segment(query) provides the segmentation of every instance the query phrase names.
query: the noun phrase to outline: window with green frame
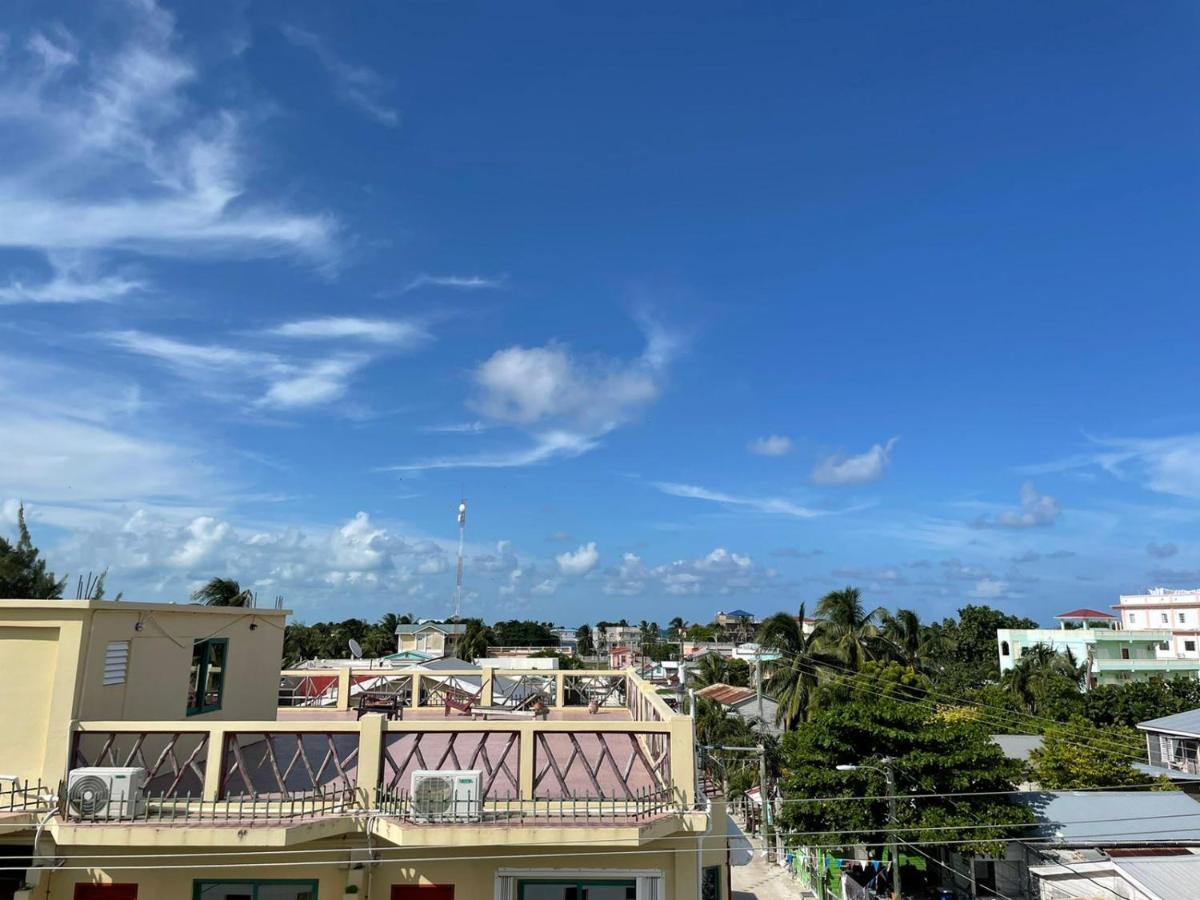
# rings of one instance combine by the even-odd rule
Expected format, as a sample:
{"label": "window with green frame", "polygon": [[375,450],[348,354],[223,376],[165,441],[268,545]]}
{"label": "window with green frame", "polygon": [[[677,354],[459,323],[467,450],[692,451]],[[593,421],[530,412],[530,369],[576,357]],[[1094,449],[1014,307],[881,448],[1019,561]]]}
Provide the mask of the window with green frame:
{"label": "window with green frame", "polygon": [[219,710],[222,704],[224,683],[228,652],[228,638],[214,638],[195,642],[193,648],[189,684],[187,715],[195,715]]}
{"label": "window with green frame", "polygon": [[721,880],[722,866],[709,866],[704,868],[702,873],[701,894],[701,900],[721,900]]}
{"label": "window with green frame", "polygon": [[193,900],[317,900],[317,880],[269,880],[217,881],[194,881]]}
{"label": "window with green frame", "polygon": [[518,880],[517,900],[636,900],[637,890],[635,879],[590,879],[584,880],[570,879]]}

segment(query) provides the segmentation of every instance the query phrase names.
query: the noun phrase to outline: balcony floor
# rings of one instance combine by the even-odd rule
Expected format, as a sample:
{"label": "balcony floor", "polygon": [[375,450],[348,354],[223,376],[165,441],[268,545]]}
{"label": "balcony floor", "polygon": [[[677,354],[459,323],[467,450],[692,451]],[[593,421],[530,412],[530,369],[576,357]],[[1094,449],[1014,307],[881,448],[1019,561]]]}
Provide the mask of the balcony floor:
{"label": "balcony floor", "polygon": [[[325,707],[280,707],[277,711],[277,721],[284,722],[341,721],[356,721],[357,710],[341,710]],[[547,721],[607,722],[622,721],[633,721],[629,711],[623,707],[603,708],[591,715],[585,707],[550,708]],[[453,712],[448,717],[440,707],[427,707],[418,709],[404,708],[403,721],[471,721],[471,716]],[[496,715],[488,718],[489,722],[531,721],[525,717]]]}

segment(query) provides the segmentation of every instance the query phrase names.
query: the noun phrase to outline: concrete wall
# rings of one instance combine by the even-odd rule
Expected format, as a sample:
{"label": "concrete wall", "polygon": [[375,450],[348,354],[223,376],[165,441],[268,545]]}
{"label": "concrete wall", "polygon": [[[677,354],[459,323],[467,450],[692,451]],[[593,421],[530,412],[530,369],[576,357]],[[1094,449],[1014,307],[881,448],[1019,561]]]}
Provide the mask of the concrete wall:
{"label": "concrete wall", "polygon": [[[129,868],[120,865],[120,854],[148,852],[107,847],[60,848],[58,852],[68,858],[64,868],[43,875],[40,884],[20,900],[72,900],[76,884],[137,884],[139,900],[191,899],[194,880],[312,879],[318,882],[318,900],[388,900],[392,884],[451,884],[461,900],[494,900],[500,878],[553,878],[569,873],[587,873],[587,877],[620,878],[635,874],[662,874],[662,900],[694,900],[698,895],[698,865],[726,865],[724,841],[712,841],[698,853],[702,843],[697,835],[685,835],[638,847],[570,846],[438,846],[417,850],[380,843],[375,845],[380,863],[369,868],[352,868],[346,863],[366,859],[361,836],[304,844],[289,848],[298,851],[327,850],[332,853],[286,852],[270,856],[241,854],[224,858],[221,850],[163,847],[149,857],[130,857]],[[713,817],[713,831],[725,828],[723,813]],[[586,829],[588,841],[595,842],[599,829]],[[344,893],[350,884],[359,887],[358,893]],[[223,858],[238,865],[222,866]]]}
{"label": "concrete wall", "polygon": [[[275,719],[285,612],[90,601],[42,601],[0,600],[0,753],[0,773],[54,783],[64,776],[70,751],[72,720],[179,720],[185,718],[192,646],[196,638],[212,636],[229,637],[223,708],[199,718],[231,720]],[[104,685],[104,657],[109,641],[130,641],[129,666],[124,684]],[[144,626],[140,632],[135,627],[140,618]]]}

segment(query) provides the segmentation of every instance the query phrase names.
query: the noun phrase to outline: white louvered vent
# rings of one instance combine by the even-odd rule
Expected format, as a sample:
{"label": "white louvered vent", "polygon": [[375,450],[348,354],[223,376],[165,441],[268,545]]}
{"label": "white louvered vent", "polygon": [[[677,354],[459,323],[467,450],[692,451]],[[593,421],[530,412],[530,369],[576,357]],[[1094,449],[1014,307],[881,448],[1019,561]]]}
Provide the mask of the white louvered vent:
{"label": "white louvered vent", "polygon": [[126,683],[130,645],[130,641],[115,641],[107,644],[105,656],[104,675],[104,686]]}

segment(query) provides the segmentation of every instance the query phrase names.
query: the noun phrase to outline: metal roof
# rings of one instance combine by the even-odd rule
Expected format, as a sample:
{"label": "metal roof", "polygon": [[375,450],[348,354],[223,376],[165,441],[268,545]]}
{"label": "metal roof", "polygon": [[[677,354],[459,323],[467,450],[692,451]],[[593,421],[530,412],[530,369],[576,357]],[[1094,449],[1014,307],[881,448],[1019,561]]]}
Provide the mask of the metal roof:
{"label": "metal roof", "polygon": [[395,634],[412,634],[429,629],[436,630],[444,634],[464,634],[466,630],[466,624],[458,624],[428,622],[416,624],[401,624],[396,627]]}
{"label": "metal roof", "polygon": [[1114,867],[1128,880],[1134,883],[1148,896],[1157,900],[1170,900],[1196,896],[1196,887],[1200,880],[1200,856],[1182,856],[1118,858],[1113,860]]}
{"label": "metal roof", "polygon": [[1038,837],[1063,844],[1093,846],[1101,846],[1126,843],[1170,843],[1200,840],[1200,804],[1183,792],[1104,791],[1039,792],[1017,795],[1017,800],[1032,809],[1039,823],[1030,827]]}
{"label": "metal roof", "polygon": [[997,734],[991,736],[991,740],[1000,747],[1005,756],[1010,759],[1028,761],[1033,750],[1042,748],[1043,738],[1039,735],[1019,735]]}
{"label": "metal roof", "polygon": [[736,687],[721,683],[715,683],[696,692],[697,697],[715,701],[724,705],[732,705],[756,697],[756,692],[753,688]]}
{"label": "metal roof", "polygon": [[1081,608],[1067,612],[1055,616],[1055,620],[1066,619],[1115,619],[1116,617],[1111,614],[1101,611],[1089,608]]}
{"label": "metal roof", "polygon": [[1147,731],[1164,732],[1200,737],[1200,709],[1195,709],[1138,723],[1136,728]]}

